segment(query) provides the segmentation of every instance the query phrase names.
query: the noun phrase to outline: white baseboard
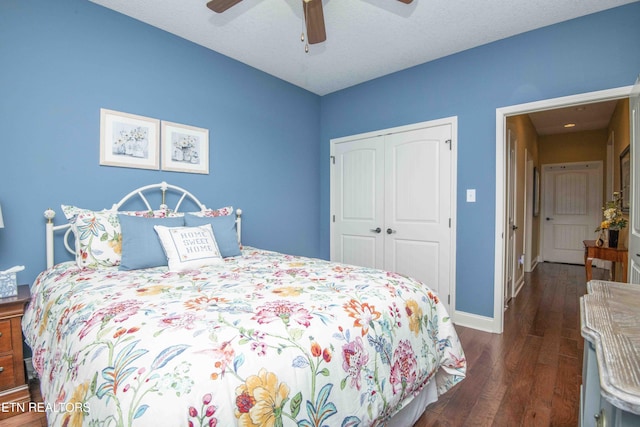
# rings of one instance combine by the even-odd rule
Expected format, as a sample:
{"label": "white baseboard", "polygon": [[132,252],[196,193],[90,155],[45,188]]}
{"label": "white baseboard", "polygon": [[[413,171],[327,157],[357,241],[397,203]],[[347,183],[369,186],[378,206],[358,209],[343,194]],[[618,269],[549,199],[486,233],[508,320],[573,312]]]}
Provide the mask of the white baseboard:
{"label": "white baseboard", "polygon": [[530,265],[529,265],[527,270],[525,267],[525,273],[529,273],[533,272],[540,261],[539,257],[534,257],[531,261]]}
{"label": "white baseboard", "polygon": [[514,295],[514,298],[517,297],[517,296],[524,286],[525,282],[524,277],[524,275],[519,278],[517,283],[516,284]]}
{"label": "white baseboard", "polygon": [[540,262],[541,262],[540,257],[536,257],[534,260],[534,263],[533,261],[531,271],[532,273]]}
{"label": "white baseboard", "polygon": [[454,322],[457,325],[469,328],[492,333],[497,333],[496,331],[495,322],[493,318],[478,315],[459,311],[455,311],[453,316]]}

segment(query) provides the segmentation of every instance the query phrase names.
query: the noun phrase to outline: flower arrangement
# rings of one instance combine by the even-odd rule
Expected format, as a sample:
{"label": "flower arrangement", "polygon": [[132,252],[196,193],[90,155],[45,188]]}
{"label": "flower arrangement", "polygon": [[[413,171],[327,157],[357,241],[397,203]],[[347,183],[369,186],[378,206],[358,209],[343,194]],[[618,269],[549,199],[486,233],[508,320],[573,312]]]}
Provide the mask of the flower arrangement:
{"label": "flower arrangement", "polygon": [[188,135],[184,135],[180,140],[174,142],[174,145],[178,148],[183,149],[194,148],[195,146],[196,138],[192,136]]}
{"label": "flower arrangement", "polygon": [[137,157],[146,157],[145,146],[145,141],[147,138],[147,129],[141,127],[137,127],[129,130],[121,130],[118,138],[113,141],[113,154],[122,154]]}
{"label": "flower arrangement", "polygon": [[172,159],[176,161],[195,163],[199,162],[198,161],[198,154],[195,149],[197,140],[196,137],[189,135],[179,135],[179,139],[174,140],[173,144],[175,149],[172,155]]}
{"label": "flower arrangement", "polygon": [[619,192],[613,192],[614,200],[608,201],[602,209],[604,219],[596,230],[596,231],[605,230],[619,230],[625,228],[627,224],[627,219],[623,215],[621,208],[621,198]]}

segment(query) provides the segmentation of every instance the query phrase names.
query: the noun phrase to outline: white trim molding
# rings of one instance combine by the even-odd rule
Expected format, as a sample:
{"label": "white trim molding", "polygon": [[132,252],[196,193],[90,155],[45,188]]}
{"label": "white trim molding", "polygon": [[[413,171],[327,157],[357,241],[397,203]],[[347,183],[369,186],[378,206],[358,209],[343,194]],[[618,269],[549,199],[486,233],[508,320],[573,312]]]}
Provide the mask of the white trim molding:
{"label": "white trim molding", "polygon": [[494,304],[493,317],[487,330],[496,333],[502,333],[503,329],[504,315],[503,305],[504,297],[503,292],[504,272],[505,242],[502,234],[505,227],[505,150],[506,118],[511,116],[588,103],[627,98],[631,95],[632,86],[622,87],[574,95],[503,107],[496,109],[496,162],[495,235],[494,294]]}

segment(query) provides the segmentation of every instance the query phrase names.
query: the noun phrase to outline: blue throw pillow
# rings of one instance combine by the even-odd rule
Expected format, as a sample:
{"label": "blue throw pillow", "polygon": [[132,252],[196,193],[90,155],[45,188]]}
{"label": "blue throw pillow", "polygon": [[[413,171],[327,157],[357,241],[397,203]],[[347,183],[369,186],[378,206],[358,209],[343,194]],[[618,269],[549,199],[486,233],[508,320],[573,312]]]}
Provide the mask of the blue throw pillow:
{"label": "blue throw pillow", "polygon": [[223,258],[237,256],[241,255],[236,229],[235,215],[229,215],[213,217],[202,217],[187,213],[184,218],[185,220],[185,225],[190,227],[211,224],[218,248]]}
{"label": "blue throw pillow", "polygon": [[168,261],[163,249],[159,238],[154,228],[155,225],[161,225],[169,227],[178,227],[184,225],[184,217],[149,218],[119,214],[118,216],[120,223],[122,235],[122,257],[119,270],[131,270],[168,265]]}

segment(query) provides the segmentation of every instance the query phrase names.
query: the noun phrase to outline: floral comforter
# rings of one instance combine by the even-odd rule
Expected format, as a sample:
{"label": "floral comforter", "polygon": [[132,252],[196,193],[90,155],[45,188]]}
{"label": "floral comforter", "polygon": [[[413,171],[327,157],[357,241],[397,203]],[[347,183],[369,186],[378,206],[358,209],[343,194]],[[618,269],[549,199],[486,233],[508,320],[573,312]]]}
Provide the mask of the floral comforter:
{"label": "floral comforter", "polygon": [[32,288],[32,299],[23,320],[24,333],[32,352],[51,426],[92,426],[359,426],[380,425],[412,400],[428,381],[435,380],[440,395],[465,377],[466,360],[453,325],[438,297],[420,282],[392,273],[245,247],[242,257],[229,258],[221,265],[186,273],[169,273],[166,267],[132,271],[78,269],[74,263],[62,263],[40,274]]}

